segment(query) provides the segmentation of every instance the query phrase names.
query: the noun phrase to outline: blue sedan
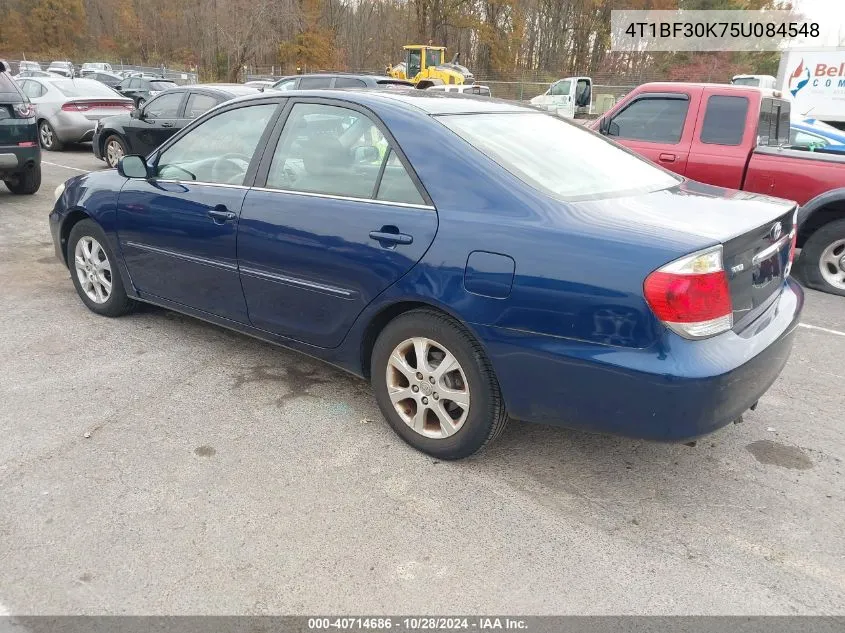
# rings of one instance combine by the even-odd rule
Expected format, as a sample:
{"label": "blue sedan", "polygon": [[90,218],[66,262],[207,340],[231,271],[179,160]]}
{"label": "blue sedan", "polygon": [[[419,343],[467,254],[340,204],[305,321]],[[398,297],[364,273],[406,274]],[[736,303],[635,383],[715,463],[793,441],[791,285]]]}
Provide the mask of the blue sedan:
{"label": "blue sedan", "polygon": [[795,203],[685,181],[577,125],[515,104],[427,92],[304,91],[239,98],[209,111],[147,157],[125,156],[117,169],[78,176],[61,185],[49,220],[58,258],[68,266],[81,301],[92,311],[110,318],[128,313],[140,302],[155,304],[309,354],[370,380],[381,411],[394,430],[411,446],[440,458],[457,459],[474,453],[499,435],[509,418],[661,440],[686,440],[716,430],[754,406],[787,362],[804,297],[788,276],[795,248]]}
{"label": "blue sedan", "polygon": [[845,132],[821,121],[813,119],[804,119],[799,121],[792,121],[790,125],[790,145],[799,148],[805,148],[811,151],[822,150],[829,152],[845,153]]}

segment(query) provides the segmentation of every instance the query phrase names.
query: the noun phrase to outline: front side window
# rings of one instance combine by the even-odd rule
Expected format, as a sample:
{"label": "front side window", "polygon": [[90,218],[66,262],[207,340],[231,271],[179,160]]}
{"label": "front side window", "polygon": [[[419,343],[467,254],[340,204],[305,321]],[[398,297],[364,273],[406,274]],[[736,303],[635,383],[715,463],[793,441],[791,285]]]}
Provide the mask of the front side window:
{"label": "front side window", "polygon": [[571,86],[571,80],[562,80],[555,83],[550,87],[549,94],[553,96],[566,96],[570,94]]}
{"label": "front side window", "polygon": [[678,143],[681,138],[689,104],[689,100],[685,98],[651,97],[636,100],[625,108],[622,112],[614,116],[610,123],[608,135],[624,139],[638,140],[663,143]]}
{"label": "front side window", "polygon": [[408,80],[413,78],[421,71],[421,50],[417,49],[407,51],[407,62],[406,64],[407,68],[406,73]]}
{"label": "front side window", "polygon": [[790,145],[805,148],[822,148],[830,144],[825,138],[792,128],[790,135]]}
{"label": "front side window", "polygon": [[191,119],[196,118],[215,106],[216,106],[218,102],[216,98],[209,95],[198,93],[191,93],[188,98],[185,110],[185,117]]}
{"label": "front side window", "polygon": [[239,185],[243,185],[247,170],[263,133],[278,107],[274,104],[263,104],[238,108],[221,113],[205,121],[182,137],[162,153],[157,163],[156,174],[158,178],[165,179]]}
{"label": "front side window", "polygon": [[149,102],[144,109],[144,117],[150,119],[173,119],[177,118],[180,104],[183,96],[183,92],[174,92],[158,96]]}
{"label": "front side window", "polygon": [[[604,197],[665,189],[676,185],[680,179],[575,124],[568,123],[551,115],[539,113],[482,113],[480,114],[438,116],[438,120],[481,152],[526,183],[551,195],[570,200]],[[570,147],[573,151],[561,151]]]}
{"label": "front side window", "polygon": [[746,124],[749,102],[746,97],[713,95],[707,99],[707,106],[700,136],[701,143],[728,145],[734,146],[741,144]]}

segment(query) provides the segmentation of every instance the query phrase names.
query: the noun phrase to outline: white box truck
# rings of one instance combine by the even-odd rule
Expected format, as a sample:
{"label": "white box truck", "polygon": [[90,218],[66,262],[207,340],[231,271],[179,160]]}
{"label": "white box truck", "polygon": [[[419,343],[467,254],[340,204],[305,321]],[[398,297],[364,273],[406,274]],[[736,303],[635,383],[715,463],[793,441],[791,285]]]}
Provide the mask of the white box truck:
{"label": "white box truck", "polygon": [[796,115],[812,118],[828,122],[845,123],[845,48],[829,48],[808,50],[794,49],[784,52],[779,63],[777,87],[784,95],[792,99],[792,112]]}

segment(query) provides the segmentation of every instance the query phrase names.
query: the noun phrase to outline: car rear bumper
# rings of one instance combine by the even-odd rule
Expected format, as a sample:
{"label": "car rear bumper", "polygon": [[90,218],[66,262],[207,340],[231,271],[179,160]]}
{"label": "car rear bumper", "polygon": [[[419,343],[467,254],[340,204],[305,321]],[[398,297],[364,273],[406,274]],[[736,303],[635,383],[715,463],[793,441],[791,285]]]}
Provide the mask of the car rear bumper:
{"label": "car rear bumper", "polygon": [[60,111],[51,122],[56,134],[61,141],[71,143],[92,141],[96,121],[90,120],[81,113]]}
{"label": "car rear bumper", "polygon": [[0,145],[0,176],[8,174],[15,174],[40,165],[41,159],[41,153],[40,148],[37,144],[32,147],[8,146]]}
{"label": "car rear bumper", "polygon": [[803,305],[803,290],[789,279],[784,285],[780,298],[761,316],[739,333],[727,332],[714,338],[698,341],[686,340],[668,331],[658,345],[647,349],[631,349],[598,345],[484,326],[476,329],[486,346],[497,375],[510,415],[517,419],[654,440],[673,441],[691,439],[713,431],[731,422],[756,403],[778,377],[787,361]]}

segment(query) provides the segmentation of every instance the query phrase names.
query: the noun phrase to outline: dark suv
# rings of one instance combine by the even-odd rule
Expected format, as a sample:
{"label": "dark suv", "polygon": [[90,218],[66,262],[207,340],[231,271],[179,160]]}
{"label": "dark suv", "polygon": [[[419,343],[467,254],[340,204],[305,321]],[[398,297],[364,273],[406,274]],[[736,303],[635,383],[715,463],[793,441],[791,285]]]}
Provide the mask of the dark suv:
{"label": "dark suv", "polygon": [[408,81],[385,76],[361,74],[331,73],[314,73],[284,77],[271,86],[271,89],[284,90],[359,88],[414,88],[414,84]]}
{"label": "dark suv", "polygon": [[41,182],[41,156],[34,107],[20,89],[10,75],[11,68],[5,61],[0,61],[0,177],[13,194],[33,194],[39,189]]}

